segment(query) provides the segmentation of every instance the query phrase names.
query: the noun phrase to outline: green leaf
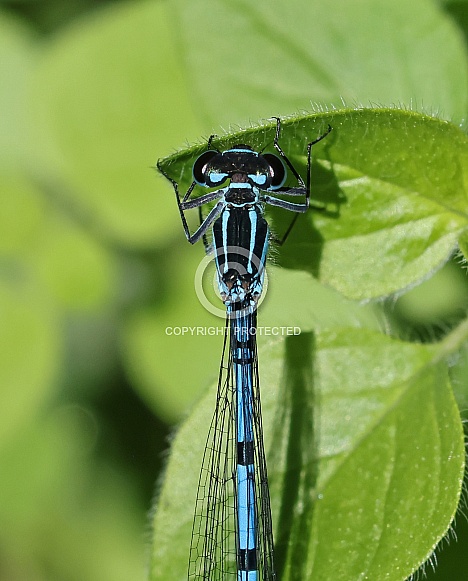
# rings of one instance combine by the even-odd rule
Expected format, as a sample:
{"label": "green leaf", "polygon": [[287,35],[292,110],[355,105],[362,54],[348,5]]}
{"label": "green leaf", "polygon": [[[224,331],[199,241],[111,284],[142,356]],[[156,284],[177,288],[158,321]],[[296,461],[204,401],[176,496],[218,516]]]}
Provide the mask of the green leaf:
{"label": "green leaf", "polygon": [[468,256],[468,232],[464,231],[461,235],[459,241],[458,240],[460,251],[465,260],[465,262]]}
{"label": "green leaf", "polygon": [[[417,283],[444,264],[455,248],[458,236],[467,227],[468,139],[459,129],[449,123],[409,111],[386,109],[341,110],[343,111],[290,118],[282,123],[281,145],[304,176],[306,143],[322,133],[329,123],[333,129],[332,134],[315,146],[313,153],[315,164],[312,170],[312,197],[335,211],[335,215],[309,212],[308,217],[300,220],[281,252],[280,263],[284,266],[308,271],[325,284],[338,290],[349,298],[361,300],[384,296],[399,291]],[[236,143],[246,143],[258,150],[271,149],[275,125],[271,123],[215,140],[214,145],[222,150]],[[166,159],[162,165],[168,173],[179,180],[184,192],[191,180],[191,168],[194,160],[207,146],[197,145]],[[287,226],[287,212],[276,211],[272,213],[277,232],[284,232]]]}
{"label": "green leaf", "polygon": [[[85,579],[89,581],[143,581],[146,577],[143,570],[143,544],[141,538],[145,518],[130,478],[110,467],[109,460],[101,463],[93,453],[100,430],[98,418],[88,406],[74,404],[50,406],[46,414],[29,422],[15,433],[8,446],[0,448],[0,463],[3,468],[0,484],[0,494],[3,501],[0,507],[0,539],[2,546],[2,567],[8,566],[8,579]],[[44,572],[38,573],[38,561],[48,562]]]}
{"label": "green leaf", "polygon": [[70,309],[95,310],[110,302],[114,277],[114,266],[110,254],[93,238],[88,233],[59,213],[50,210],[42,230],[37,236],[35,246],[31,249],[27,259],[41,284],[54,296],[58,303]]}
{"label": "green leaf", "polygon": [[246,123],[253,119],[277,115],[288,115],[293,111],[310,109],[311,103],[339,106],[343,103],[366,105],[373,103],[389,106],[401,103],[412,104],[430,111],[436,111],[445,118],[460,120],[465,118],[468,103],[466,53],[462,37],[455,25],[432,0],[405,1],[365,0],[354,2],[335,0],[331,10],[329,2],[321,0],[276,0],[251,2],[247,0],[218,0],[215,8],[210,0],[189,3],[179,0],[175,3],[177,19],[183,31],[181,38],[188,72],[195,95],[197,108],[203,112],[207,121],[217,127],[221,124]]}
{"label": "green leaf", "polygon": [[44,211],[44,204],[36,187],[24,175],[10,171],[1,173],[2,188],[0,198],[2,211],[0,213],[0,255],[13,257],[18,253],[24,252],[32,242],[43,225]]}
{"label": "green leaf", "polygon": [[[178,248],[177,256],[168,261],[173,265],[165,270],[167,279],[169,298],[163,308],[157,304],[136,309],[127,317],[122,333],[122,350],[127,371],[134,387],[158,416],[172,423],[180,420],[186,412],[204,393],[207,385],[215,379],[219,371],[219,358],[221,354],[221,341],[225,328],[225,316],[224,307],[219,297],[215,296],[210,303],[216,316],[208,312],[199,299],[199,286],[190,284],[198,268],[206,259],[187,245],[186,249]],[[380,328],[380,323],[373,307],[362,307],[344,299],[341,295],[324,287],[306,273],[286,271],[272,266],[268,268],[268,291],[260,308],[259,336],[267,340],[286,332],[286,328],[295,333],[336,326],[345,322],[350,325]],[[184,356],[184,365],[180,365],[180,357]],[[156,353],[164,355],[155,358]],[[308,300],[312,295],[315,301]]]}
{"label": "green leaf", "polygon": [[101,306],[110,298],[113,275],[113,265],[109,253],[91,236],[57,209],[29,179],[19,173],[2,174],[2,211],[0,215],[0,255],[10,265],[0,274],[6,281],[15,279],[14,271],[23,272],[23,282],[25,287],[29,285],[32,293],[50,293],[62,305],[76,309],[89,309]]}
{"label": "green leaf", "polygon": [[[157,304],[136,308],[127,318],[122,330],[122,343],[125,365],[135,387],[141,396],[158,416],[171,423],[179,421],[188,408],[199,398],[200,392],[216,377],[218,370],[218,357],[221,353],[220,339],[225,328],[225,321],[209,314],[198,301],[192,281],[203,249],[195,250],[186,243],[186,247],[178,247],[178,252],[171,257],[165,270],[168,288],[167,293],[168,299],[163,305]],[[218,306],[222,312],[222,302]],[[179,363],[184,357],[184,365]]]}
{"label": "green leaf", "polygon": [[0,169],[6,168],[10,170],[22,161],[26,149],[29,129],[25,112],[27,100],[26,93],[35,61],[34,45],[29,31],[26,27],[0,11],[0,76],[2,80],[0,84],[0,109],[2,113],[0,117]]}
{"label": "green leaf", "polygon": [[275,327],[286,327],[297,326],[301,333],[344,326],[350,326],[380,329],[381,325],[379,314],[373,305],[360,305],[347,299],[332,289],[322,285],[308,273],[300,271],[292,271],[269,265],[265,277],[268,283],[264,299],[259,309],[259,335]]}
{"label": "green leaf", "polygon": [[[431,555],[435,545],[446,533],[457,508],[464,469],[464,448],[462,427],[443,359],[467,340],[467,330],[462,327],[440,344],[427,346],[402,342],[369,330],[347,328],[271,342],[260,353],[263,421],[268,464],[275,537],[277,573],[282,580],[350,581],[367,578],[403,581]],[[151,580],[184,579],[190,542],[192,515],[202,454],[215,397],[212,390],[181,428],[174,442],[155,517]]]}
{"label": "green leaf", "polygon": [[162,180],[157,180],[153,167],[157,157],[200,131],[187,99],[187,88],[179,67],[164,2],[147,1],[126,4],[95,12],[52,39],[46,47],[35,77],[30,104],[37,148],[34,171],[40,171],[44,179],[65,182],[66,187],[58,188],[68,207],[77,208],[101,236],[106,236],[128,246],[146,246],[165,239],[172,234],[177,216],[171,199],[158,195],[158,185],[162,191]]}
{"label": "green leaf", "polygon": [[459,408],[463,418],[467,419],[468,405],[468,384],[467,380],[468,374],[468,344],[465,344],[458,355],[454,360],[450,370],[451,380],[453,384],[454,394]]}
{"label": "green leaf", "polygon": [[397,314],[401,316],[407,321],[411,321],[419,325],[436,325],[443,321],[457,320],[468,305],[468,301],[466,285],[466,273],[454,261],[450,261],[447,265],[420,285],[399,297],[396,307]]}
{"label": "green leaf", "polygon": [[12,434],[26,426],[51,396],[55,386],[56,376],[59,368],[60,344],[60,331],[56,314],[53,309],[48,309],[38,296],[33,294],[30,289],[25,289],[19,284],[6,284],[0,279],[0,319],[1,323],[0,344],[0,441],[2,445]]}

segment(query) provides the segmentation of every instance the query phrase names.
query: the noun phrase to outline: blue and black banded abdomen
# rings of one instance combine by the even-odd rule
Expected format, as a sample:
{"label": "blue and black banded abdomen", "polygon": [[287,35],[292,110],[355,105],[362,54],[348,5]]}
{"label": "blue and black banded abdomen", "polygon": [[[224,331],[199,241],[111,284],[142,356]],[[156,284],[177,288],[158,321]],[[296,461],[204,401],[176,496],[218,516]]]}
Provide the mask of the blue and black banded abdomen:
{"label": "blue and black banded abdomen", "polygon": [[228,206],[213,226],[213,240],[220,293],[224,302],[228,304],[247,301],[253,304],[258,300],[262,291],[265,264],[268,247],[269,233],[268,225],[258,206],[232,206]]}

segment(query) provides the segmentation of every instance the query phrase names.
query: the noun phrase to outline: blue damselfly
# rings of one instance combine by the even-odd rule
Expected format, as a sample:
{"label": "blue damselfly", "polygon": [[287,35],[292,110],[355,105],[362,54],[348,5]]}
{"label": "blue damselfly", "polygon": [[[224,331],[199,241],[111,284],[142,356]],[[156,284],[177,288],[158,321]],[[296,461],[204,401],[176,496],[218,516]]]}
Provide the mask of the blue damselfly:
{"label": "blue damselfly", "polygon": [[[265,265],[271,234],[263,213],[265,203],[297,213],[280,242],[284,242],[299,214],[308,211],[310,199],[311,147],[327,135],[331,128],[307,145],[307,174],[305,182],[279,144],[282,123],[276,117],[276,132],[273,143],[277,154],[257,152],[247,145],[237,145],[222,152],[212,148],[214,136],[210,137],[206,150],[193,164],[193,181],[182,199],[176,181],[167,174],[158,161],[158,169],[172,183],[186,237],[192,244],[203,238],[207,251],[214,253],[219,291],[226,308],[226,332],[215,410],[208,437],[199,481],[190,552],[188,580],[224,581],[230,579],[241,581],[271,581],[276,580],[271,511],[262,426],[256,341],[257,307],[263,290]],[[189,230],[184,211],[199,208],[200,225],[193,235]],[[273,196],[271,192],[304,198],[299,204]],[[297,181],[297,187],[284,186],[288,169]],[[193,198],[194,189],[198,186],[210,189],[208,193]],[[204,218],[202,208],[210,202],[215,204]],[[207,233],[212,226],[211,246],[207,240]]]}

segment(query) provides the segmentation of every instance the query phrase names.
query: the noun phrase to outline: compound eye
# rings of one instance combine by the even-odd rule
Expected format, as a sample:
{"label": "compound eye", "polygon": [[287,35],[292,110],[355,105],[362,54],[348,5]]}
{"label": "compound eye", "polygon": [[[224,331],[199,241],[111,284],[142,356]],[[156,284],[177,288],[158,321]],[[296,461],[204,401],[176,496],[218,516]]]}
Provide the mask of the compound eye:
{"label": "compound eye", "polygon": [[277,155],[267,153],[262,155],[267,162],[270,169],[271,181],[270,185],[268,189],[273,190],[278,189],[284,184],[286,177],[286,169],[284,163]]}
{"label": "compound eye", "polygon": [[210,177],[206,172],[207,166],[208,164],[218,152],[213,150],[208,150],[199,156],[194,163],[193,168],[193,176],[195,181],[198,185],[205,186],[207,185],[207,181],[209,181]]}

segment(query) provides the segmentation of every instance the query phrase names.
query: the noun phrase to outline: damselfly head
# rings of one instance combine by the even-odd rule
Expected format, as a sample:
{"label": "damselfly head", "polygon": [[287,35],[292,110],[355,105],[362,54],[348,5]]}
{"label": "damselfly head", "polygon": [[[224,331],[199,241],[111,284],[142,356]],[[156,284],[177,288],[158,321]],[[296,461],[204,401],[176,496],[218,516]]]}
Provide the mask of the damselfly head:
{"label": "damselfly head", "polygon": [[254,151],[250,146],[239,144],[228,150],[221,152],[210,150],[202,154],[195,162],[193,168],[193,176],[196,183],[206,187],[220,187],[229,179],[232,184],[246,183],[264,190],[275,190],[283,186],[286,176],[286,169],[281,159],[275,155],[270,153],[262,154]]}

